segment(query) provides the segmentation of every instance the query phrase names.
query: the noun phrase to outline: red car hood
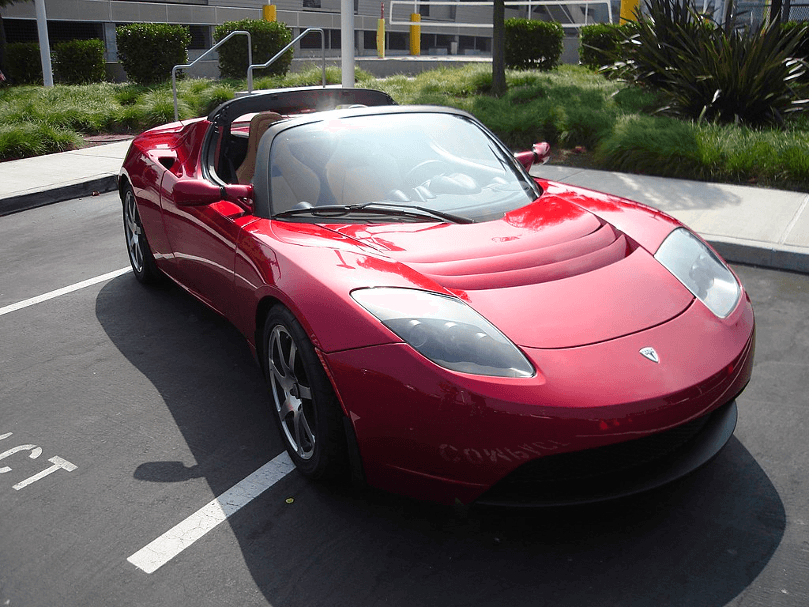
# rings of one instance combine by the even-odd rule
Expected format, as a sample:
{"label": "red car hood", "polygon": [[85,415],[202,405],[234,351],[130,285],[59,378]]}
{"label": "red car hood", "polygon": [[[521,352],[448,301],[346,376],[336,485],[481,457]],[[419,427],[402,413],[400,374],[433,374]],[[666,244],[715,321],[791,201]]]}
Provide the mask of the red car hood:
{"label": "red car hood", "polygon": [[541,202],[512,212],[499,220],[467,225],[449,224],[431,225],[417,224],[328,226],[336,231],[363,243],[406,265],[463,298],[520,346],[539,348],[563,348],[595,343],[640,331],[662,323],[678,315],[688,307],[694,297],[646,251],[614,227],[590,212],[561,198],[546,195]]}

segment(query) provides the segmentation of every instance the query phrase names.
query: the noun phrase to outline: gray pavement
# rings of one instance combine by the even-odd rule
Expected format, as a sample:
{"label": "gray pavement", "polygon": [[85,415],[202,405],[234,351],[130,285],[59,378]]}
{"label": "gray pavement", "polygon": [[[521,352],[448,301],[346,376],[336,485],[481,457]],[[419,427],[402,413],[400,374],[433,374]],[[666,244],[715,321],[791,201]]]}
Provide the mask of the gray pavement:
{"label": "gray pavement", "polygon": [[[654,207],[676,217],[709,241],[730,262],[808,273],[808,193],[754,187],[691,181],[546,165],[533,168],[534,175],[625,197]],[[0,216],[73,198],[114,190],[118,172],[129,145],[127,140],[78,150],[0,163]]]}

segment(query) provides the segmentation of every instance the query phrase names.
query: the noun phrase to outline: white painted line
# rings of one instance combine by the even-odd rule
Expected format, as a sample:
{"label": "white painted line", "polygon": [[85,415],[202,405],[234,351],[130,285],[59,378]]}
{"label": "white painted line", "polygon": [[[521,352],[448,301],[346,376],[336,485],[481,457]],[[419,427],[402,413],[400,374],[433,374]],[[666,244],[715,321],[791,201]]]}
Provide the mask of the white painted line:
{"label": "white painted line", "polygon": [[199,510],[129,557],[126,560],[150,575],[177,555],[284,477],[295,468],[286,451],[281,454],[213,500]]}
{"label": "white painted line", "polygon": [[0,316],[70,293],[98,283],[110,280],[131,271],[131,267],[124,268],[102,275],[65,287],[10,305],[0,308]]}

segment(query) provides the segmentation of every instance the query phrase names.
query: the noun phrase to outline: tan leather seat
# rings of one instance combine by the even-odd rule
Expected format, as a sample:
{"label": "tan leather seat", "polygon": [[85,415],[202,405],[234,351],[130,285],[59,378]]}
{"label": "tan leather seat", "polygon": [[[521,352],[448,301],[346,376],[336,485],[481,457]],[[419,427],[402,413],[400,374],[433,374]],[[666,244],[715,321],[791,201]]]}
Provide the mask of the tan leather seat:
{"label": "tan leather seat", "polygon": [[302,202],[306,202],[313,206],[318,204],[321,188],[321,182],[314,170],[309,167],[295,156],[283,133],[274,140],[271,155],[271,192],[272,208],[274,213],[287,210]]}
{"label": "tan leather seat", "polygon": [[261,137],[272,124],[282,119],[281,115],[275,112],[269,111],[258,113],[252,117],[250,124],[247,152],[244,160],[236,172],[238,183],[243,184],[249,184],[253,178],[255,172],[256,156]]}
{"label": "tan leather seat", "polygon": [[347,205],[386,200],[390,191],[401,187],[401,178],[396,161],[382,150],[343,146],[341,150],[337,151],[326,164],[326,177],[337,204]]}

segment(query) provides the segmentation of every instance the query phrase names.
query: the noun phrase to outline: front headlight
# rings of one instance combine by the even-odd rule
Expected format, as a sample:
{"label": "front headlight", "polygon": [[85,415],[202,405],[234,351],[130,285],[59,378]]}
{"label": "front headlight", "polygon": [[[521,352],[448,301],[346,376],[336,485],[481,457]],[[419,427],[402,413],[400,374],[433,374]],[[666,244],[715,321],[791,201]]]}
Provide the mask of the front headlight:
{"label": "front headlight", "polygon": [[728,268],[700,239],[684,228],[678,228],[669,234],[654,256],[664,266],[717,316],[723,318],[729,315],[736,306],[741,294],[740,287],[734,275]]}
{"label": "front headlight", "polygon": [[440,366],[455,371],[480,375],[506,377],[530,377],[535,374],[532,365],[515,345],[494,326],[474,310],[459,300],[434,293],[404,288],[368,288],[353,291],[351,295],[355,301],[378,319],[405,342],[421,354]]}

